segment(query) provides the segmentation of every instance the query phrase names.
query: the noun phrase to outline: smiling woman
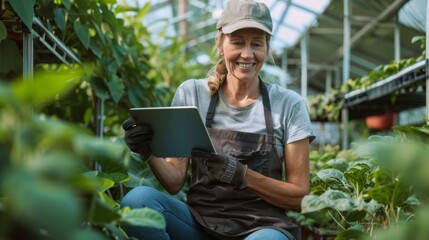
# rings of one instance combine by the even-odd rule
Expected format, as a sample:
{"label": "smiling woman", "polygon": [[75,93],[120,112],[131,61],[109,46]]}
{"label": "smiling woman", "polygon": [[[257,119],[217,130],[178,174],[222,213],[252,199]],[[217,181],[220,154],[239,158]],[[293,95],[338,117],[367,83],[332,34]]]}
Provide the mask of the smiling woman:
{"label": "smiling woman", "polygon": [[[221,34],[220,38],[219,49],[220,54],[225,62],[225,65],[228,73],[228,77],[237,79],[234,81],[226,81],[224,91],[226,97],[234,104],[238,106],[246,106],[255,101],[259,91],[258,79],[258,75],[263,65],[268,52],[268,45],[269,35],[265,32],[261,30],[257,30],[250,28],[245,28],[226,35]],[[235,97],[232,97],[236,94],[229,91],[235,89],[254,89],[254,92],[249,94],[249,98],[242,99],[242,97],[239,92]],[[226,86],[230,84],[237,84],[242,86]],[[240,102],[242,100],[245,102]]]}
{"label": "smiling woman", "polygon": [[145,159],[164,188],[171,194],[175,194],[185,185],[188,167],[192,167],[192,175],[186,203],[177,201],[153,189],[146,187],[133,188],[123,199],[122,207],[138,208],[144,206],[156,209],[165,215],[167,223],[167,230],[156,230],[144,228],[123,228],[131,236],[147,239],[159,237],[180,236],[186,239],[282,239],[300,239],[300,228],[290,221],[284,211],[299,210],[302,198],[309,192],[309,145],[314,137],[304,99],[296,93],[274,84],[267,84],[260,78],[260,72],[268,55],[269,43],[272,31],[272,22],[269,9],[263,2],[251,0],[230,0],[226,6],[217,24],[216,51],[219,59],[205,79],[190,79],[181,84],[177,89],[171,106],[196,106],[205,123],[217,153],[193,149],[191,158],[161,158],[153,155],[150,146],[154,131],[146,131],[152,127],[145,124],[138,124],[132,129],[125,128],[125,140],[131,149],[142,156],[152,156]]}

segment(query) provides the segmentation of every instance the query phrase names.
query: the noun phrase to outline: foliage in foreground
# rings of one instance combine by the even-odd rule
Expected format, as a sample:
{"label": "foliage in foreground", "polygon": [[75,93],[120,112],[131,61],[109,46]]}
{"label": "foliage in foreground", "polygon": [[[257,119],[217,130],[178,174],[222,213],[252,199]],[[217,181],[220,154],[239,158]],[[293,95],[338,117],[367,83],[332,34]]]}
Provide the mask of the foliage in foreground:
{"label": "foliage in foreground", "polygon": [[130,180],[126,165],[131,161],[128,150],[121,141],[102,140],[93,136],[88,130],[65,121],[54,119],[38,113],[39,109],[53,100],[58,94],[66,92],[80,82],[79,74],[71,72],[63,72],[59,74],[46,74],[36,77],[34,81],[18,81],[13,84],[0,84],[0,172],[0,239],[128,239],[119,226],[127,224],[160,228],[165,228],[165,221],[159,213],[150,209],[131,210],[127,208],[120,209],[114,196],[116,191],[121,184]]}

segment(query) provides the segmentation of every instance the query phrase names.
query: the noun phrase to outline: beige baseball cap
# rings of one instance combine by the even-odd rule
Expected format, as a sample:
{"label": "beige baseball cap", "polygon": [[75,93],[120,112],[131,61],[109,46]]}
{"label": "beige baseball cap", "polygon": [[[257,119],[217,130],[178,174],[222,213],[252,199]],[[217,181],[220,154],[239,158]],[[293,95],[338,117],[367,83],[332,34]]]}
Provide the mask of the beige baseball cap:
{"label": "beige baseball cap", "polygon": [[269,9],[264,3],[253,0],[229,0],[229,1],[224,9],[216,27],[218,30],[222,30],[222,32],[228,34],[240,29],[247,28],[255,28],[263,30],[271,35],[272,33],[272,21]]}

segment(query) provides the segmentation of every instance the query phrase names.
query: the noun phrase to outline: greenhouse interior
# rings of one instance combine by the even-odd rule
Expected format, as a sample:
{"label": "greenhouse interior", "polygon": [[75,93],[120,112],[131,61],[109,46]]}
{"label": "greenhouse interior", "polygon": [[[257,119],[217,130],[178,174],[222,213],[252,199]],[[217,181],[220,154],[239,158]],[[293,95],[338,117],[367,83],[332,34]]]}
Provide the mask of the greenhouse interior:
{"label": "greenhouse interior", "polygon": [[[167,232],[174,227],[160,210],[148,207],[132,208],[120,205],[125,196],[136,187],[147,186],[186,204],[189,190],[194,187],[193,163],[184,168],[186,180],[174,194],[167,190],[154,171],[152,154],[149,161],[131,150],[124,140],[124,120],[130,118],[130,108],[158,108],[171,106],[177,90],[187,79],[206,79],[217,60],[216,39],[219,34],[217,24],[228,4],[227,0],[0,0],[0,240],[31,239],[101,239],[154,239],[149,237],[135,237],[125,230],[131,227]],[[268,53],[258,76],[268,85],[275,85],[304,99],[315,138],[309,145],[306,177],[309,189],[300,199],[298,209],[281,208],[283,216],[300,229],[299,237],[284,236],[276,239],[384,239],[388,240],[429,239],[429,94],[426,87],[429,82],[429,44],[426,40],[429,33],[429,6],[426,0],[255,0],[268,7],[272,20],[272,31],[267,43]],[[250,192],[263,202],[271,203],[255,189],[249,177],[250,166],[245,176],[248,180],[246,189],[234,190]],[[168,239],[254,239],[244,235],[210,238],[185,238],[171,232]],[[269,189],[280,189],[289,177],[283,172],[282,181]],[[177,120],[174,126],[180,130],[185,122]],[[231,185],[220,178],[218,186]],[[235,34],[225,34],[227,40]],[[234,164],[244,165],[234,158]]]}

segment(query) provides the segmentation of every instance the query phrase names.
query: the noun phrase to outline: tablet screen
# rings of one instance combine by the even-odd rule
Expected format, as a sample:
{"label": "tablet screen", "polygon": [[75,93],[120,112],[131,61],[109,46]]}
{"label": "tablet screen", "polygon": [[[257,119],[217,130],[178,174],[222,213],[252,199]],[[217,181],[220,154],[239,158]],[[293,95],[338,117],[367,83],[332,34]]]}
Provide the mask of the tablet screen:
{"label": "tablet screen", "polygon": [[150,124],[154,132],[153,141],[151,144],[151,149],[155,156],[160,157],[190,157],[192,149],[195,148],[201,149],[210,152],[216,152],[206,128],[197,108],[193,106],[179,107],[160,107],[138,108],[131,108],[130,111],[131,116],[136,120],[137,124],[146,123]]}

